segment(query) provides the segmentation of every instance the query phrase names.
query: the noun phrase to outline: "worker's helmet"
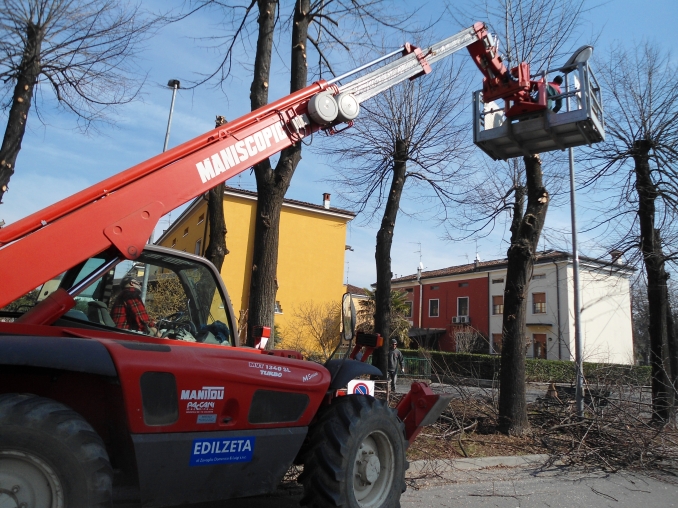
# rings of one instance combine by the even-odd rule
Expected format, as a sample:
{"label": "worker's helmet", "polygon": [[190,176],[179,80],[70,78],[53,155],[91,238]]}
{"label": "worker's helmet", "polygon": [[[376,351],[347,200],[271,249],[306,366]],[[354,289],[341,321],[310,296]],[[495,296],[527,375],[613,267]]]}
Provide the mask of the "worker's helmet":
{"label": "worker's helmet", "polygon": [[391,344],[396,345],[397,345],[397,340],[395,339],[391,339]]}

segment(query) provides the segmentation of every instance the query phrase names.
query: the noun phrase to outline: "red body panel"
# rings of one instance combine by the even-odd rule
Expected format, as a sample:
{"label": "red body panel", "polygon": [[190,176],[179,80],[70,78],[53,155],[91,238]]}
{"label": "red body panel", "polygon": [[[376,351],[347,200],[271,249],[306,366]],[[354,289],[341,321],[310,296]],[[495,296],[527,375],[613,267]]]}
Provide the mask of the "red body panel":
{"label": "red body panel", "polygon": [[[187,343],[163,339],[151,339],[147,342],[171,346],[171,352],[142,351],[125,348],[122,341],[100,339],[111,355],[118,371],[123,391],[131,432],[135,434],[223,430],[234,430],[307,426],[315,415],[327,391],[330,381],[330,373],[321,364],[269,355],[262,351],[213,345]],[[163,426],[149,426],[144,421],[140,385],[141,374],[148,372],[171,372],[176,378],[179,402],[179,418],[174,424]],[[252,425],[247,420],[253,394],[258,389],[308,394],[310,400],[302,417],[296,422]],[[223,394],[218,394],[212,398],[198,398],[184,392],[202,391],[204,387],[223,388]],[[217,414],[217,422],[209,424],[197,423],[199,414]],[[224,424],[224,418],[231,418]]]}
{"label": "red body panel", "polygon": [[[326,394],[331,380],[329,371],[320,364],[288,357],[293,353],[270,355],[270,351],[196,343],[110,332],[102,332],[85,329],[11,323],[2,323],[3,333],[21,335],[76,337],[99,341],[108,349],[116,368],[122,390],[129,431],[134,434],[172,432],[256,429],[304,426],[309,425]],[[147,372],[170,372],[176,377],[179,405],[179,418],[174,424],[162,426],[148,426],[144,421],[140,384],[141,375]],[[310,400],[301,418],[294,422],[251,425],[247,418],[253,394],[258,389],[307,394]],[[223,387],[222,398],[193,400],[182,397],[182,390],[202,390],[205,387]],[[137,350],[124,347],[126,343],[170,346],[170,352]],[[217,422],[211,424],[197,423],[197,414],[218,414]],[[214,406],[188,407],[188,402],[212,402]],[[221,422],[226,415],[231,418],[227,423]]]}

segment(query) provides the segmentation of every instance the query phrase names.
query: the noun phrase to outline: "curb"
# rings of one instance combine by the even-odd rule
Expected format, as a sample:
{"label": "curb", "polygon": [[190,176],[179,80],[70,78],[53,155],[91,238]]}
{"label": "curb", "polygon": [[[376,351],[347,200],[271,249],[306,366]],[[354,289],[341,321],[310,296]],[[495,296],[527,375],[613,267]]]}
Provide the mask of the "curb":
{"label": "curb", "polygon": [[445,460],[441,459],[431,460],[419,460],[410,462],[408,474],[439,473],[453,471],[472,471],[495,467],[503,467],[507,468],[516,467],[539,467],[546,463],[550,457],[548,454],[533,454],[531,455],[486,457],[474,458],[453,459]]}

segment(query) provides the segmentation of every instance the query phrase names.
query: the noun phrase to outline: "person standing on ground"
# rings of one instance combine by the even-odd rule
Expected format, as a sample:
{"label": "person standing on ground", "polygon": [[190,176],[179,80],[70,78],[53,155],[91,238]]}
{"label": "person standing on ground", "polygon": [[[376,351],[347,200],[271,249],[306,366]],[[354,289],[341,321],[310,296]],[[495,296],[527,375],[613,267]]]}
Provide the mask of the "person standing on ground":
{"label": "person standing on ground", "polygon": [[404,363],[403,356],[401,351],[397,349],[397,340],[392,338],[388,359],[388,376],[390,380],[391,384],[391,388],[395,391],[396,387],[397,375],[399,369],[404,374]]}

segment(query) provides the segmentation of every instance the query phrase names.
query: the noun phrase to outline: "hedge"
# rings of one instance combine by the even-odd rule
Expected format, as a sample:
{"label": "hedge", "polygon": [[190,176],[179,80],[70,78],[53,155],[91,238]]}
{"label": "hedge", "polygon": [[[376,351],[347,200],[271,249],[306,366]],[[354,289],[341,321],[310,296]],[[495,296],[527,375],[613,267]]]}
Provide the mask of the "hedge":
{"label": "hedge", "polygon": [[[448,375],[481,379],[498,379],[500,367],[500,355],[492,355],[431,351],[425,353],[415,350],[402,350],[405,356],[416,357],[426,356],[430,358],[433,372],[438,375]],[[584,362],[584,375],[589,383],[600,384],[620,383],[635,385],[649,385],[651,378],[651,367],[601,363],[592,363]],[[526,359],[526,382],[545,382],[568,383],[575,383],[575,370],[574,363],[569,361],[544,360],[538,359]]]}

